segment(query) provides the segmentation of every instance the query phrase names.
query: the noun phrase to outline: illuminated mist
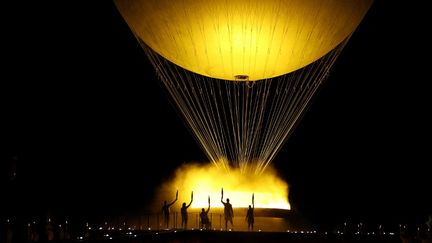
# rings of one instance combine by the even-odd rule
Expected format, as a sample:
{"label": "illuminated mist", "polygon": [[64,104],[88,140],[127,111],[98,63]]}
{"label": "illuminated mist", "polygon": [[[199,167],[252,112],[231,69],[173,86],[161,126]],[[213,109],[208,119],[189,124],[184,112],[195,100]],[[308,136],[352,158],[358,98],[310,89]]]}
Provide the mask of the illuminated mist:
{"label": "illuminated mist", "polygon": [[252,193],[254,193],[255,208],[291,209],[288,200],[288,184],[282,180],[272,168],[268,168],[261,175],[251,174],[242,174],[239,169],[232,169],[228,172],[222,168],[218,168],[211,164],[205,165],[189,164],[184,165],[177,169],[173,178],[163,184],[157,194],[158,205],[167,199],[168,203],[175,199],[176,190],[179,190],[179,198],[175,205],[180,205],[184,202],[189,203],[192,190],[194,194],[194,199],[191,208],[208,208],[208,196],[211,196],[211,208],[219,208],[223,207],[221,201],[221,187],[224,191],[224,202],[228,197],[234,208],[245,208],[252,204]]}

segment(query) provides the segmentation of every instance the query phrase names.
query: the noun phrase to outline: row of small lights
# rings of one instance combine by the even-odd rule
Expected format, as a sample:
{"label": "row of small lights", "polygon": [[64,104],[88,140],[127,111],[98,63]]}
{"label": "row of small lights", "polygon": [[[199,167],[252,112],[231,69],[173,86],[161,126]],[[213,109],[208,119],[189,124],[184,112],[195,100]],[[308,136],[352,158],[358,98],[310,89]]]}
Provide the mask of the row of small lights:
{"label": "row of small lights", "polygon": [[[368,235],[375,235],[375,232],[371,232],[361,233],[358,231],[353,234],[358,235],[363,234]],[[395,235],[395,233],[391,232],[383,232],[382,235]],[[341,235],[345,234],[341,231],[337,231],[336,233]]]}
{"label": "row of small lights", "polygon": [[[128,236],[132,236],[130,237],[134,236],[132,237],[137,237],[137,234],[133,234],[133,233],[129,231],[130,232],[124,233]],[[113,237],[109,235],[111,234],[106,233],[108,234],[104,234],[103,236],[108,239],[112,240],[113,238]],[[82,236],[80,236],[76,238],[79,240],[83,240],[85,238]]]}
{"label": "row of small lights", "polygon": [[[317,233],[316,231],[291,231],[287,230],[287,232],[292,233],[308,234]],[[127,230],[131,231],[136,230],[136,226],[132,226],[134,227],[128,227]],[[391,232],[384,232],[381,234],[386,235],[386,234],[390,235],[395,235],[395,233]],[[90,227],[88,222],[87,221],[86,226],[87,230],[92,230],[92,227]],[[404,225],[399,225],[400,230],[401,229],[405,229],[407,227]],[[376,233],[374,232],[367,232],[366,235],[373,235]],[[114,225],[113,227],[109,227],[106,229],[111,230],[115,230],[115,229]],[[343,235],[344,234],[342,231],[338,231],[335,233]],[[359,228],[363,226],[363,223],[359,223],[357,226]],[[353,234],[359,235],[361,233],[358,231]],[[6,223],[10,223],[10,219],[6,219]],[[51,218],[48,218],[48,223],[51,223]],[[104,229],[101,225],[98,229],[102,230]],[[118,229],[119,231],[123,230],[120,226]],[[28,223],[28,227],[30,227],[32,223]],[[382,229],[382,225],[379,225],[379,229]],[[65,223],[67,226],[68,222],[66,219]],[[36,224],[36,221],[33,221],[32,224]],[[347,223],[345,221],[344,226],[346,227]],[[150,232],[151,228],[151,227],[147,228]],[[62,226],[60,223],[59,225],[60,229]],[[105,226],[109,223],[105,222]],[[123,222],[123,226],[127,223]],[[261,232],[261,229],[259,229],[258,232]],[[129,234],[133,234],[130,232],[126,233]],[[216,228],[212,229],[216,231]],[[231,229],[227,230],[231,232]],[[220,230],[223,231],[222,227]],[[201,231],[204,229],[200,229]],[[194,228],[191,229],[194,230]],[[418,230],[420,230],[419,227]],[[324,233],[327,234],[327,232]]]}
{"label": "row of small lights", "polygon": [[285,232],[291,233],[298,234],[296,233],[303,234],[315,234],[318,232],[314,230],[315,231],[292,231],[288,230]]}
{"label": "row of small lights", "polygon": [[[36,221],[33,221],[26,224],[28,225],[26,226],[31,227],[32,223],[34,225],[36,225]],[[68,225],[68,221],[66,219],[65,223],[66,227]],[[10,223],[10,219],[6,219],[6,222],[9,223]],[[49,223],[51,223],[51,219],[49,217],[48,222]],[[62,224],[57,225],[61,228],[62,226]]]}
{"label": "row of small lights", "polygon": [[[287,230],[286,232],[290,233],[299,234],[314,234],[318,233],[314,230],[315,231],[293,231]],[[392,232],[384,232],[381,234],[386,235],[390,235],[392,236],[396,234]],[[137,235],[132,233],[133,232],[127,232],[126,235],[137,237]],[[127,230],[132,231],[136,229],[136,225],[132,227],[128,227]],[[367,232],[364,234],[369,235],[375,235],[375,232]],[[109,239],[113,239],[112,238],[109,234],[106,234],[103,236]],[[86,226],[88,230],[89,230],[93,229],[88,225],[90,224],[86,223]],[[344,235],[344,232],[340,231],[335,232],[340,235]],[[82,236],[77,237],[78,240],[82,240],[85,238]],[[115,227],[109,227],[106,229],[111,230],[115,230]],[[360,231],[358,231],[353,234],[357,235],[360,235]],[[360,223],[356,226],[360,227],[364,225]],[[406,228],[406,226],[399,225],[400,228]],[[102,230],[104,230],[103,229],[102,225],[97,229]],[[10,222],[9,218],[5,221],[10,224]],[[49,217],[48,222],[51,223],[51,219]],[[67,226],[68,222],[66,219],[65,223]],[[36,225],[36,221],[31,222]],[[28,223],[28,227],[30,227],[31,223]],[[119,227],[119,231],[123,230],[121,229],[123,228]],[[151,227],[147,228],[150,232],[151,228]],[[172,232],[177,233],[177,229]],[[380,224],[379,229],[383,228]],[[60,229],[62,226],[60,223],[59,225]],[[329,234],[326,232],[324,232],[325,235]],[[344,226],[348,225],[344,222]],[[222,227],[219,231],[223,231]],[[233,230],[229,229],[228,231],[230,232]],[[203,231],[203,228],[198,230]],[[259,229],[258,232],[261,232],[261,229]],[[107,222],[105,222],[105,225],[107,225]],[[196,230],[193,227],[192,230]],[[213,228],[214,231],[217,228]],[[157,235],[158,233],[159,232],[154,233]],[[122,224],[125,225],[125,222]]]}
{"label": "row of small lights", "polygon": [[[316,230],[310,231],[293,231],[287,230],[286,232],[290,233],[299,234],[316,234],[317,232]],[[391,232],[384,232],[381,234],[386,235],[395,235],[395,233]],[[132,226],[134,227],[128,227],[127,230],[131,231],[136,230],[136,226]],[[375,232],[366,232],[365,235],[375,235]],[[337,231],[336,234],[344,235],[343,234],[345,233],[342,231]],[[115,227],[109,227],[106,229],[111,230],[115,230]],[[358,231],[353,234],[357,235],[360,235],[361,233]],[[92,230],[92,228],[88,226],[88,222],[87,225],[88,230]],[[101,226],[97,229],[102,230],[103,230],[103,227]],[[153,229],[150,227],[146,228],[150,231]],[[120,226],[118,230],[121,231],[123,230]],[[129,232],[125,234],[127,234],[131,235],[132,233],[133,232]],[[259,229],[258,228],[258,232],[260,232],[263,230]],[[201,231],[206,230],[204,229],[198,229]],[[223,228],[220,228],[220,231],[223,231]],[[172,231],[175,233],[178,231],[176,230]],[[191,228],[191,230],[195,230],[195,228]],[[232,229],[228,229],[228,231],[232,231]],[[324,234],[328,234],[328,232],[324,232]],[[218,230],[215,228],[213,228],[213,230]],[[163,229],[166,230],[171,230],[169,229]]]}
{"label": "row of small lights", "polygon": [[[285,232],[289,233],[298,234],[317,234],[317,231],[313,230],[314,231],[292,231],[288,230]],[[132,233],[130,230],[129,232],[125,233],[128,237],[129,236],[137,237],[137,235]],[[114,238],[108,234],[104,234],[103,236],[108,239],[112,240]],[[390,235],[392,236],[396,234],[392,232],[391,232],[383,232],[383,235]],[[341,231],[337,231],[336,233],[340,235],[341,235],[345,234]],[[368,231],[366,234],[367,235],[375,235],[375,233],[373,232],[369,233]],[[80,240],[82,240],[85,238],[81,236],[76,239]],[[360,236],[360,232],[356,232],[355,234]],[[155,232],[155,235],[158,235],[159,233],[160,232]],[[177,230],[174,230],[173,233],[177,233]],[[261,228],[260,230],[259,228],[258,232],[262,232]],[[229,232],[233,231],[231,230],[233,229],[228,229]],[[329,234],[327,233],[329,232],[324,232],[325,235]],[[191,228],[191,230],[195,230],[195,228]],[[224,231],[221,227],[220,231]],[[202,231],[205,229],[200,229],[198,230]],[[213,230],[218,230],[215,228],[213,228]],[[148,230],[151,230],[151,228],[148,228]],[[170,229],[166,229],[164,230],[168,230]]]}

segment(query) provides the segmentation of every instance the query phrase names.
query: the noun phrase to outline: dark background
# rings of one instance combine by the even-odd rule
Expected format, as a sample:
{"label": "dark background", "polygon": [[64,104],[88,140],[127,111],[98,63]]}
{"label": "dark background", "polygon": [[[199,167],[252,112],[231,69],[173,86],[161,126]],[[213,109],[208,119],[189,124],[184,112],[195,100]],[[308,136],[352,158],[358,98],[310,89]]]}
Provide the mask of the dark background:
{"label": "dark background", "polygon": [[[55,216],[78,217],[106,217],[143,210],[150,200],[153,190],[182,163],[193,161],[206,162],[206,158],[171,104],[143,51],[111,1],[60,1],[29,3],[5,3],[2,8],[2,61],[0,91],[1,135],[1,217],[40,217],[49,213]],[[420,11],[425,7],[394,1],[376,1],[336,63],[327,82],[314,100],[310,108],[275,160],[274,165],[290,185],[290,200],[294,209],[306,219],[315,223],[331,225],[347,221],[396,224],[401,223],[422,223],[432,213],[431,188],[430,110],[429,75],[429,43],[425,36],[429,30],[425,15]]]}

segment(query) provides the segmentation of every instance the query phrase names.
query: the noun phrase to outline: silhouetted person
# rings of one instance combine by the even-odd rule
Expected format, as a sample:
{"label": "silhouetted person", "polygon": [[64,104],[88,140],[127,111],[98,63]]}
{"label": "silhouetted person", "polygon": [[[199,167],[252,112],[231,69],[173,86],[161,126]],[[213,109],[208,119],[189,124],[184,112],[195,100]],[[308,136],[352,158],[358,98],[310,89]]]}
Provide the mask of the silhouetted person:
{"label": "silhouetted person", "polygon": [[254,219],[254,193],[252,196],[252,208],[250,204],[246,214],[246,220],[248,224],[248,231],[253,231]]}
{"label": "silhouetted person", "polygon": [[174,201],[172,201],[169,205],[165,199],[163,207],[162,208],[163,219],[166,225],[166,228],[169,228],[169,222],[170,212],[169,208],[177,201],[178,197],[178,190],[176,193],[176,197]]}
{"label": "silhouetted person", "polygon": [[65,235],[64,226],[63,228],[61,224],[59,225],[58,234],[58,239],[61,241],[65,240]]}
{"label": "silhouetted person", "polygon": [[225,226],[226,231],[227,229],[228,222],[230,222],[232,227],[233,227],[233,217],[234,217],[232,205],[231,206],[230,201],[227,197],[226,202],[227,203],[223,202],[223,189],[222,187],[221,198],[221,202],[224,206],[224,210]]}
{"label": "silhouetted person", "polygon": [[12,243],[14,238],[14,236],[13,227],[11,222],[8,218],[6,222],[7,223],[6,226],[6,243]]}
{"label": "silhouetted person", "polygon": [[402,226],[400,230],[400,238],[402,242],[403,243],[412,243],[414,240],[414,238],[412,234],[409,230],[408,227],[404,226]]}
{"label": "silhouetted person", "polygon": [[424,224],[421,224],[418,228],[418,240],[422,241],[420,242],[423,243],[432,243],[432,234],[431,230],[432,222],[432,215],[430,215],[429,214],[428,219]]}
{"label": "silhouetted person", "polygon": [[33,223],[29,223],[28,226],[28,241],[31,242],[35,242],[39,241],[39,236],[37,227],[34,221]]}
{"label": "silhouetted person", "polygon": [[432,228],[428,228],[428,231],[426,232],[426,236],[422,243],[431,243],[432,241]]}
{"label": "silhouetted person", "polygon": [[48,221],[46,225],[46,235],[47,241],[53,241],[54,239],[54,229],[50,218],[48,218]]}
{"label": "silhouetted person", "polygon": [[428,221],[426,223],[427,226],[429,231],[432,231],[432,215],[429,215],[428,217]]}
{"label": "silhouetted person", "polygon": [[188,216],[187,209],[188,208],[191,206],[193,199],[193,191],[191,194],[191,199],[190,203],[186,206],[186,204],[187,203],[183,202],[181,209],[182,227],[184,229],[188,228],[187,227]]}
{"label": "silhouetted person", "polygon": [[206,211],[203,207],[200,214],[200,218],[201,228],[207,229],[211,228],[211,224],[209,219],[208,217],[208,213],[210,209],[210,197],[208,197],[208,208]]}

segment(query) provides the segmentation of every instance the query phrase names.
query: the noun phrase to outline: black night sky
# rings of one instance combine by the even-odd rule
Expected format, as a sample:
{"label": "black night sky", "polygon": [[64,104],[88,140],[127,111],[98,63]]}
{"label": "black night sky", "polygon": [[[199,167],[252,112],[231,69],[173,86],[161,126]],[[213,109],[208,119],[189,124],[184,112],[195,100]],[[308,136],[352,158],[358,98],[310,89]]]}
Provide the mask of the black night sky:
{"label": "black night sky", "polygon": [[[18,216],[33,217],[46,214],[87,217],[116,215],[129,212],[140,212],[150,200],[154,188],[181,164],[190,161],[206,162],[206,158],[170,102],[143,51],[111,1],[56,1],[41,3],[8,3],[1,8],[8,14],[2,15],[2,61],[0,91],[0,109],[1,115],[0,136],[2,217]],[[274,165],[290,185],[290,200],[294,208],[308,220],[319,223],[337,224],[345,221],[382,223],[423,222],[432,211],[431,194],[431,131],[429,77],[428,44],[424,36],[428,30],[425,20],[428,16],[417,12],[422,6],[410,6],[392,1],[377,1],[368,14],[337,61],[329,78],[293,134],[275,160]],[[15,164],[17,173],[14,178],[11,173]]]}

